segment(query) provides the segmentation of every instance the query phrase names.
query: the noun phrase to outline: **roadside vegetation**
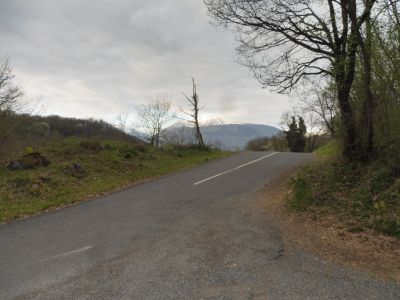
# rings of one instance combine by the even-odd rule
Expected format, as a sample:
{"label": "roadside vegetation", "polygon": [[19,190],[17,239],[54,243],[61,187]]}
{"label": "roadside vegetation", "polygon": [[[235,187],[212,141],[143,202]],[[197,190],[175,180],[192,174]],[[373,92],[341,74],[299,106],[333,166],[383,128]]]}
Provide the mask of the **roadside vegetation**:
{"label": "roadside vegetation", "polygon": [[[374,0],[358,1],[354,0],[298,1],[204,0],[210,13],[219,23],[231,29],[238,35],[240,43],[238,48],[242,63],[250,68],[259,82],[266,87],[275,87],[279,92],[292,94],[297,102],[292,111],[284,115],[282,122],[288,149],[293,152],[314,151],[315,140],[322,136],[329,136],[333,141],[316,151],[318,158],[315,164],[304,169],[292,182],[293,193],[288,202],[293,209],[314,211],[315,217],[333,215],[338,218],[352,231],[371,229],[387,235],[400,236],[400,101],[400,73],[398,68],[400,60],[400,23],[399,2]],[[268,141],[271,147],[282,146],[273,139]],[[258,144],[253,142],[251,148]]]}
{"label": "roadside vegetation", "polygon": [[388,164],[384,161],[375,160],[369,164],[353,162],[346,162],[338,157],[339,149],[336,142],[332,141],[316,151],[317,159],[315,163],[302,169],[291,182],[292,193],[289,198],[289,207],[295,211],[305,211],[312,212],[315,217],[322,218],[333,216],[348,230],[352,232],[360,232],[372,229],[383,234],[400,237],[400,169],[398,164]]}
{"label": "roadside vegetation", "polygon": [[[77,137],[70,137],[52,141],[43,146],[33,149],[29,147],[14,156],[24,165],[20,169],[12,170],[5,168],[0,168],[0,224],[22,216],[30,215],[53,208],[66,206],[88,198],[173,172],[210,160],[227,156],[227,152],[200,149],[195,146],[180,147],[168,146],[161,148],[157,148],[141,143],[104,139],[92,139]],[[47,160],[45,164],[38,160],[39,155]]]}

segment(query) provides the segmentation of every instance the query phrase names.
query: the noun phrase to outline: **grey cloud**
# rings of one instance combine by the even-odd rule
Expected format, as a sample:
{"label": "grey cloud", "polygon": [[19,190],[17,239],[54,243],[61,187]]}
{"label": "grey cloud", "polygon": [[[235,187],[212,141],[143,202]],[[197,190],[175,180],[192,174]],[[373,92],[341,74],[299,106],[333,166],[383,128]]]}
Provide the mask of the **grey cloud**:
{"label": "grey cloud", "polygon": [[71,0],[67,1],[45,0],[1,0],[0,5],[0,52],[11,55],[14,69],[21,80],[29,82],[27,88],[29,93],[43,95],[43,102],[47,112],[80,117],[101,117],[110,120],[121,111],[133,111],[136,104],[147,101],[152,96],[159,94],[171,94],[176,105],[186,104],[179,91],[190,91],[190,76],[194,76],[200,84],[199,88],[202,99],[207,103],[206,116],[223,118],[231,122],[256,122],[278,124],[281,112],[289,106],[288,98],[272,94],[262,89],[245,68],[234,63],[236,45],[231,35],[210,25],[210,21],[201,0]]}

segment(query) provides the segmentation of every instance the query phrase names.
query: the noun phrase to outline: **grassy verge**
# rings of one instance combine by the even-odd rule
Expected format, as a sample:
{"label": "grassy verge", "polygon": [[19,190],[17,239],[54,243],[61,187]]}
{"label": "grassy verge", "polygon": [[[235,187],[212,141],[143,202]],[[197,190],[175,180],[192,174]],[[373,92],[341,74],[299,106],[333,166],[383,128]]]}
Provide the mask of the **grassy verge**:
{"label": "grassy verge", "polygon": [[308,211],[313,213],[317,218],[321,218],[334,216],[348,231],[357,232],[372,229],[385,235],[400,236],[400,167],[379,161],[366,165],[351,163],[344,163],[337,155],[337,146],[333,142],[318,150],[317,154],[318,158],[314,164],[303,169],[291,182],[292,192],[289,198],[289,207],[296,211]]}
{"label": "grassy verge", "polygon": [[69,205],[74,203],[102,193],[124,187],[134,183],[153,178],[199,164],[206,161],[227,156],[229,152],[217,151],[207,151],[191,148],[183,148],[179,149],[173,148],[161,150],[146,146],[116,141],[99,141],[77,138],[70,138],[54,143],[37,150],[51,162],[49,166],[26,170],[11,171],[4,168],[0,169],[0,222],[6,222],[19,217],[35,214],[49,209]]}

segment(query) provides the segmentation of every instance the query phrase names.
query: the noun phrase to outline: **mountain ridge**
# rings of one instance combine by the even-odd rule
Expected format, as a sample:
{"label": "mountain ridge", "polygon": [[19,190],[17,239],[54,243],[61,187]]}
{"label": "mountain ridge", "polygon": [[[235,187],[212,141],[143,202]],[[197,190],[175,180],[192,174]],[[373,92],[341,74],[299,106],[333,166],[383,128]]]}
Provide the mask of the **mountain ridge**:
{"label": "mountain ridge", "polygon": [[[270,137],[279,134],[281,130],[273,126],[263,124],[247,123],[241,124],[215,124],[201,126],[201,131],[206,144],[213,145],[226,150],[240,150],[244,149],[248,141],[256,138],[265,137]],[[189,126],[182,124],[174,124],[164,130],[164,135],[168,138],[178,134],[184,134],[185,130],[187,135],[190,130]],[[191,142],[190,137],[187,143]]]}

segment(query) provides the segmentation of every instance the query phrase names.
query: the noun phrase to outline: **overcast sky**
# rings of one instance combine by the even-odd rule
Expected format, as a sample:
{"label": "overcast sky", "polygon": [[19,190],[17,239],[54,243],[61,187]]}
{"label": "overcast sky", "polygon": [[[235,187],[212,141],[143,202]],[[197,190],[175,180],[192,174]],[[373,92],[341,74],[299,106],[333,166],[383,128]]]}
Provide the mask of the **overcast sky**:
{"label": "overcast sky", "polygon": [[210,24],[211,20],[201,0],[20,0],[0,0],[0,54],[11,56],[11,65],[20,82],[25,88],[29,97],[40,97],[45,114],[57,114],[65,116],[102,118],[112,122],[120,112],[129,112],[133,121],[136,106],[160,94],[170,95],[175,106],[184,105],[185,101],[180,91],[191,93],[191,75],[199,84],[199,96],[207,105],[203,112],[203,119],[220,118],[230,123],[258,123],[278,125],[281,113],[290,107],[288,97],[275,94],[263,89],[246,68],[237,64],[235,50],[236,43],[232,34]]}

